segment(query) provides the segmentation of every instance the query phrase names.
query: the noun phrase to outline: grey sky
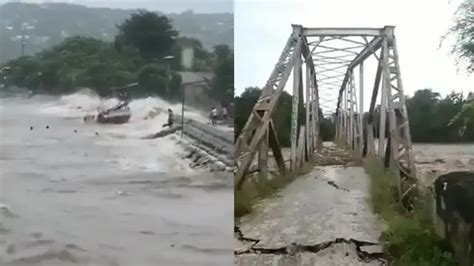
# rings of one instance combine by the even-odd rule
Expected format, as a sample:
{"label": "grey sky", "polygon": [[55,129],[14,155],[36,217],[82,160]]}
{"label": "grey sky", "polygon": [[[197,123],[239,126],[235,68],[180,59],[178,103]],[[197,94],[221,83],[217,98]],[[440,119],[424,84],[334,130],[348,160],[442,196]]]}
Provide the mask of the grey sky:
{"label": "grey sky", "polygon": [[18,0],[14,1],[6,0],[0,0],[0,4],[8,2],[25,2],[32,3],[55,2],[64,2],[74,4],[80,4],[92,7],[104,7],[128,9],[141,8],[145,8],[151,10],[156,10],[167,13],[179,13],[188,10],[192,10],[196,13],[210,13],[233,12],[233,4],[232,0],[135,0],[61,0]]}
{"label": "grey sky", "polygon": [[[306,27],[371,27],[380,28],[386,25],[394,25],[396,34],[405,93],[411,96],[417,89],[432,88],[444,95],[452,90],[461,91],[474,91],[474,76],[468,76],[466,72],[462,70],[458,73],[454,62],[454,58],[449,55],[449,46],[438,49],[441,36],[445,34],[452,25],[453,14],[461,0],[419,0],[415,1],[407,0],[313,0],[309,1],[303,0],[235,0],[235,78],[236,94],[240,95],[247,86],[263,86],[268,78],[291,32],[291,24],[301,24]],[[368,72],[365,78],[367,86],[372,86],[373,78]]]}

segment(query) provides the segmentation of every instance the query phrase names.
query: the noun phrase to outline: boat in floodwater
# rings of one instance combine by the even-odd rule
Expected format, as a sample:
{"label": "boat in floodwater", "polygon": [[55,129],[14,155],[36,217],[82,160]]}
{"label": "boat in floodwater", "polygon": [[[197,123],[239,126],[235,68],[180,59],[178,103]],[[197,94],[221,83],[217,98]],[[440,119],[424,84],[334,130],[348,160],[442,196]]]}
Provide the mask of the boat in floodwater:
{"label": "boat in floodwater", "polygon": [[130,120],[131,116],[131,112],[129,107],[128,107],[127,103],[123,102],[116,107],[110,109],[104,110],[99,107],[97,109],[99,114],[95,115],[86,115],[84,118],[84,122],[96,121],[96,122],[104,124],[122,124],[126,123]]}

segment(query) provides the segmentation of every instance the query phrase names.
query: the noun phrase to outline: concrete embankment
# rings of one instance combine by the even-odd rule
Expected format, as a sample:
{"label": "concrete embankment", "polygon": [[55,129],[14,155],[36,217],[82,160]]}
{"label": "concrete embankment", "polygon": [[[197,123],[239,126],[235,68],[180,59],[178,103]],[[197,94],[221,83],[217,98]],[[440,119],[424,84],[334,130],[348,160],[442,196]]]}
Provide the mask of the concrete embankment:
{"label": "concrete embankment", "polygon": [[[175,126],[145,137],[147,139],[164,137],[170,135],[173,140],[178,144],[182,146],[184,151],[181,155],[183,159],[191,159],[190,168],[202,167],[214,171],[221,171],[232,172],[234,160],[233,137],[232,131],[224,131],[216,127],[212,126],[190,119],[184,119],[184,129],[182,132],[181,118],[179,118]],[[181,132],[184,134],[181,138]]]}

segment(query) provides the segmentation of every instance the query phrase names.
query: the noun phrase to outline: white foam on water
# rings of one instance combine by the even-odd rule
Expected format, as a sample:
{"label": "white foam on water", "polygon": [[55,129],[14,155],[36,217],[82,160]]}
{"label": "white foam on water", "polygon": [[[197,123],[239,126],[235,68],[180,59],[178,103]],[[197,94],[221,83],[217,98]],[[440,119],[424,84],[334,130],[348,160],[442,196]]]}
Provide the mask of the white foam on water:
{"label": "white foam on water", "polygon": [[[180,159],[177,154],[183,152],[182,147],[168,137],[159,139],[145,140],[141,138],[155,133],[163,129],[162,125],[167,123],[168,116],[167,112],[168,108],[172,109],[176,116],[181,115],[181,104],[172,104],[158,97],[151,97],[132,100],[129,104],[132,116],[129,122],[121,125],[103,124],[85,124],[83,120],[84,116],[97,114],[97,107],[109,108],[118,103],[118,99],[102,99],[93,91],[89,89],[83,89],[75,93],[42,101],[38,112],[52,116],[56,116],[70,120],[77,120],[78,129],[82,132],[87,131],[86,135],[93,136],[97,133],[101,136],[94,141],[99,145],[110,146],[126,151],[127,155],[123,158],[110,158],[122,170],[141,169],[146,172],[161,171],[174,172],[178,174],[184,174],[189,171],[188,163]],[[207,118],[198,111],[186,107],[185,117],[200,121],[207,122]]]}
{"label": "white foam on water", "polygon": [[[172,104],[158,97],[148,97],[148,98],[132,100],[129,104],[131,110],[132,116],[128,123],[120,125],[102,125],[104,130],[119,138],[124,138],[128,137],[135,138],[139,138],[156,132],[162,129],[162,125],[167,123],[168,116],[167,112],[168,108],[172,110],[176,116],[181,115],[182,108],[181,104]],[[96,93],[89,89],[83,89],[75,93],[60,97],[59,100],[49,101],[41,105],[40,112],[60,116],[65,118],[82,120],[85,115],[97,113],[97,107],[109,108],[118,103],[118,100],[113,98],[105,99],[101,99]],[[206,123],[208,122],[208,118],[200,112],[186,106],[185,117]],[[150,116],[151,112],[155,115]]]}

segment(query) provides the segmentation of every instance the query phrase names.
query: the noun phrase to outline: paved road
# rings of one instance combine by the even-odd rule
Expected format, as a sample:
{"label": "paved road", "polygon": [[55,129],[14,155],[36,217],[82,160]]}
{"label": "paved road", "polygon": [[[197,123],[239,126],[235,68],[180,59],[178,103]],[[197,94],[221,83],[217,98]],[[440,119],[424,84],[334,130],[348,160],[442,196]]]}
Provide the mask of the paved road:
{"label": "paved road", "polygon": [[242,217],[237,223],[242,235],[236,234],[236,265],[380,265],[381,261],[373,260],[362,261],[365,253],[360,251],[372,249],[377,250],[381,246],[377,244],[383,228],[382,224],[372,212],[369,205],[368,192],[369,180],[362,167],[325,166],[316,168],[308,174],[299,178],[282,190],[274,197],[263,200],[259,202],[252,214]]}

